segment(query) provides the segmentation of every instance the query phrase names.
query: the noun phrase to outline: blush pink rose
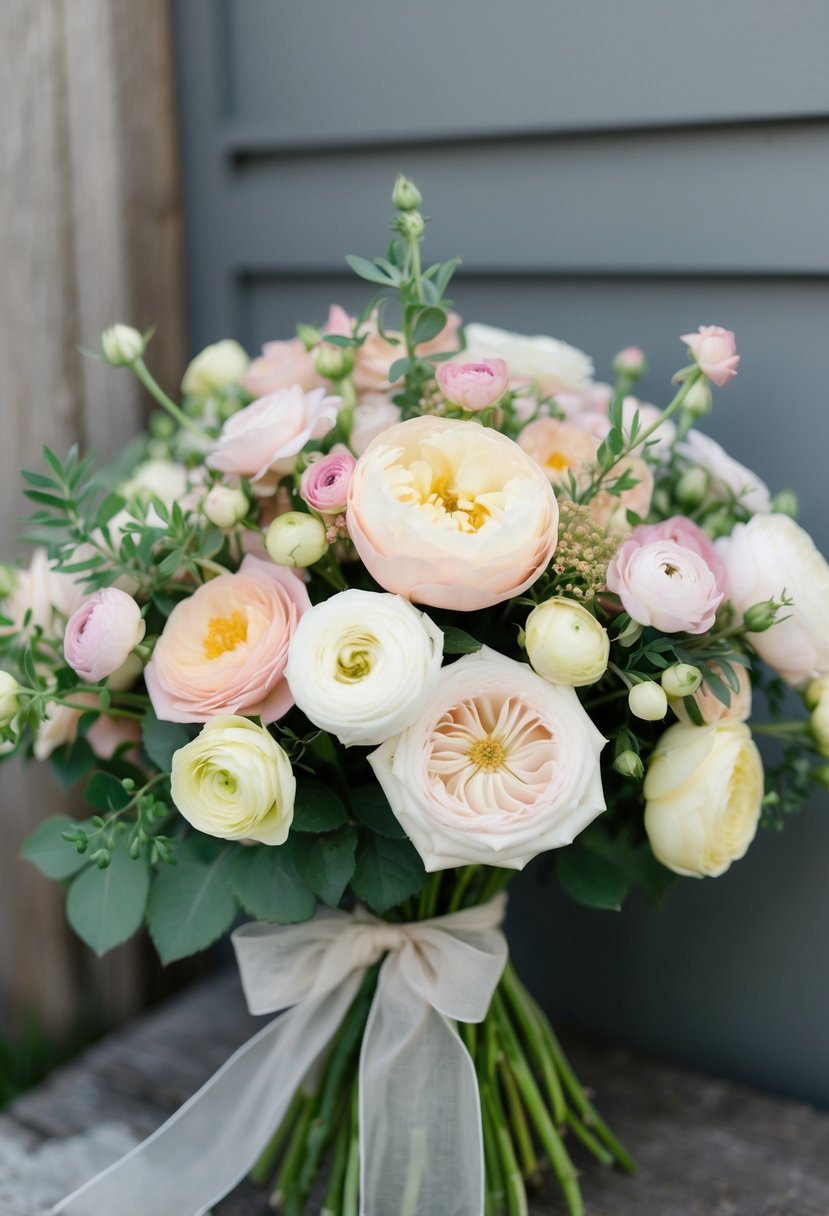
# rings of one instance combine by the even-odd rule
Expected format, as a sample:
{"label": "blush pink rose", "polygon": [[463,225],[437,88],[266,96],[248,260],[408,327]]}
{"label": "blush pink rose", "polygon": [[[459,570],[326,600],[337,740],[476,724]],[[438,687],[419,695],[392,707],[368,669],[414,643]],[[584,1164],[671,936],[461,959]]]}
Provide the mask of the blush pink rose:
{"label": "blush pink rose", "polygon": [[174,608],[155,647],[152,659],[145,670],[146,687],[159,720],[201,723],[217,715],[260,716],[265,723],[278,719],[294,704],[285,676],[290,642],[300,618],[311,606],[305,585],[290,570],[248,555],[236,574],[223,575],[211,580]]}
{"label": "blush pink rose", "polygon": [[341,398],[327,396],[324,389],[319,388],[306,392],[296,387],[281,389],[257,400],[227,419],[217,442],[206,461],[211,468],[257,481],[271,472],[279,476],[292,472],[298,454],[309,440],[322,438],[335,423]]}
{"label": "blush pink rose", "polygon": [[693,521],[683,516],[674,516],[665,521],[649,525],[640,525],[634,529],[631,538],[641,544],[646,544],[656,541],[669,540],[698,554],[705,562],[714,575],[719,591],[725,593],[727,584],[725,565],[710,537]]}
{"label": "blush pink rose", "polygon": [[631,538],[621,546],[609,565],[607,579],[608,589],[618,595],[624,608],[633,620],[642,625],[654,627],[665,633],[686,632],[698,635],[707,632],[714,623],[716,612],[723,599],[713,572],[699,554],[670,540],[662,540],[643,544]]}
{"label": "blush pink rose", "polygon": [[96,591],[75,611],[67,623],[64,638],[64,655],[69,666],[86,682],[95,683],[113,674],[123,665],[134,648],[144,638],[145,626],[139,606],[131,596],[113,586]]}
{"label": "blush pink rose", "polygon": [[350,482],[356,465],[356,460],[352,454],[344,450],[333,452],[308,465],[302,475],[299,492],[304,501],[314,510],[323,515],[337,515],[345,510]]}
{"label": "blush pink rose", "polygon": [[700,326],[698,333],[682,335],[681,340],[686,343],[696,363],[705,376],[719,387],[725,386],[732,377],[736,375],[740,357],[736,353],[735,333],[718,326]]}
{"label": "blush pink rose", "polygon": [[279,390],[296,386],[307,392],[324,386],[326,382],[316,370],[313,358],[299,338],[282,341],[274,341],[264,344],[262,355],[254,359],[240,378],[241,385],[253,396],[257,398],[271,394]]}
{"label": "blush pink rose", "polygon": [[503,395],[509,382],[509,372],[506,362],[499,358],[472,363],[458,363],[446,362],[438,364],[436,374],[438,384],[445,398],[453,405],[471,412],[476,412],[492,407]]}

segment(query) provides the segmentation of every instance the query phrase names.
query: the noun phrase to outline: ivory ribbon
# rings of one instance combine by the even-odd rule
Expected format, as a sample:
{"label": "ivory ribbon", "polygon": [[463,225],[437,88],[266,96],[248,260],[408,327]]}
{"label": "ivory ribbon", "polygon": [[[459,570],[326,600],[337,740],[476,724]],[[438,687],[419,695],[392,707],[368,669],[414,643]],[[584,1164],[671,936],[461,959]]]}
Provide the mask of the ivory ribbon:
{"label": "ivory ribbon", "polygon": [[255,1035],[153,1135],[51,1210],[71,1216],[202,1216],[249,1172],[285,1115],[293,1095],[333,1037],[356,995],[366,969],[385,956],[364,1035],[359,1066],[361,1177],[360,1216],[482,1216],[484,1203],[483,1154],[479,1097],[474,1065],[452,1022],[481,1022],[508,957],[501,925],[506,907],[503,893],[485,905],[425,921],[396,924],[381,921],[360,910],[352,914],[324,909],[305,924],[281,926],[259,923],[242,926],[232,936],[249,1011],[258,1015],[288,1010]]}

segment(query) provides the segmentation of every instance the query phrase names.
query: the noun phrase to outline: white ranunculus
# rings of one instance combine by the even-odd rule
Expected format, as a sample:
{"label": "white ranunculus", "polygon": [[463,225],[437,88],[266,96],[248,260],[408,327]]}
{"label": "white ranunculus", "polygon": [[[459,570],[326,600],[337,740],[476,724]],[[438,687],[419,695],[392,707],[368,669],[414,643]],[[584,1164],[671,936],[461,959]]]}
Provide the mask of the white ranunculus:
{"label": "white ranunculus", "polygon": [[703,469],[710,476],[712,486],[719,494],[730,493],[743,508],[752,514],[765,514],[771,511],[771,497],[768,487],[755,473],[735,460],[713,438],[693,428],[677,450],[692,467]]}
{"label": "white ranunculus", "polygon": [[776,623],[764,632],[749,634],[749,640],[761,658],[790,684],[795,686],[829,671],[829,565],[806,531],[788,516],[773,514],[754,517],[748,524],[736,526],[728,539],[718,543],[718,549],[726,564],[728,596],[740,616],[755,603],[772,599],[780,601],[784,594],[794,602],[780,611]]}
{"label": "white ranunculus", "polygon": [[184,817],[200,832],[224,839],[247,839],[278,846],[286,841],[293,818],[296,783],[288,757],[266,728],[236,715],[221,715],[209,720],[196,738],[173,754],[171,789],[173,802]]}
{"label": "white ranunculus", "polygon": [[605,674],[609,657],[610,644],[607,632],[592,613],[581,604],[565,597],[554,597],[536,606],[527,619],[525,627],[525,646],[530,663],[536,672],[549,681],[578,687],[593,684]]}
{"label": "white ranunculus", "polygon": [[163,459],[151,459],[138,465],[130,478],[119,487],[118,493],[128,501],[134,498],[147,502],[151,496],[157,497],[168,507],[181,500],[186,493],[188,482],[187,470],[183,464]]}
{"label": "white ranunculus", "polygon": [[745,722],[729,721],[701,727],[683,724],[673,725],[661,736],[649,764],[644,786],[646,831],[655,857],[676,873],[690,877],[719,876],[736,860],[743,857],[756,833],[764,790],[762,761]]}
{"label": "white ranunculus", "polygon": [[463,353],[465,362],[474,362],[490,358],[500,358],[507,362],[511,379],[529,379],[537,382],[545,396],[561,391],[580,392],[589,387],[594,371],[592,360],[582,351],[560,340],[547,336],[529,336],[478,323],[471,323],[465,327],[466,347]]}
{"label": "white ranunculus", "polygon": [[206,396],[231,384],[238,383],[248,368],[250,360],[242,346],[235,339],[224,339],[205,348],[192,359],[185,371],[182,381],[181,388],[183,393]]}
{"label": "white ranunculus", "polygon": [[414,718],[438,678],[443,654],[443,634],[430,618],[397,595],[351,589],[339,593],[311,608],[300,621],[290,645],[287,678],[297,705],[315,725],[335,735],[345,745],[378,745],[399,732]]}
{"label": "white ranunculus", "polygon": [[539,852],[567,845],[605,808],[598,758],[605,741],[588,716],[572,687],[551,684],[524,665],[485,647],[444,668],[418,715],[404,731],[370,754],[369,760],[392,808],[430,872],[474,863],[521,870]]}

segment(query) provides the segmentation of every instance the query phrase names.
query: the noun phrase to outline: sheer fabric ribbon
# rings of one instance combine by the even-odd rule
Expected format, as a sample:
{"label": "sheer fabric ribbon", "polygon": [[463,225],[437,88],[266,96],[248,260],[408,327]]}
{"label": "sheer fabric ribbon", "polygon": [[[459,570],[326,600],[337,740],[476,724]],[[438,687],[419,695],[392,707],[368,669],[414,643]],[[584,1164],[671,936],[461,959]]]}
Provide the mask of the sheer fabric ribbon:
{"label": "sheer fabric ribbon", "polygon": [[248,1007],[255,1015],[287,1010],[255,1035],[151,1137],[52,1209],[54,1216],[202,1216],[249,1172],[284,1117],[293,1095],[331,1040],[356,995],[366,970],[385,956],[363,1039],[359,1069],[361,1160],[361,1216],[482,1216],[484,1199],[481,1117],[475,1068],[452,1022],[482,1022],[508,956],[501,928],[506,903],[503,893],[485,905],[424,921],[392,925],[359,910],[352,914],[325,909],[305,924],[281,926],[259,923],[242,926],[232,937]]}

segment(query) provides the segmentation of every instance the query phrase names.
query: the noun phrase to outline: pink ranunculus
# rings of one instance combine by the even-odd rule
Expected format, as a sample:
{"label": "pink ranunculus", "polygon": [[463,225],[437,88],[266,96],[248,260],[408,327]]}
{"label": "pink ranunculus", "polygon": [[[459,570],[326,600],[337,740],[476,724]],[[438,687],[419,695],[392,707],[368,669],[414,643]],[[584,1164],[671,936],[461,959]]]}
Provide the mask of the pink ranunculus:
{"label": "pink ranunculus", "polygon": [[436,378],[442,393],[450,404],[471,412],[477,412],[493,406],[503,395],[507,388],[509,373],[506,362],[500,358],[471,363],[460,363],[446,362],[438,364]]}
{"label": "pink ranunculus", "polygon": [[714,575],[719,592],[725,592],[727,583],[725,566],[712,540],[696,523],[684,516],[674,516],[657,524],[641,525],[634,529],[631,538],[643,545],[656,541],[669,540],[698,554],[705,562]]}
{"label": "pink ranunculus", "polygon": [[144,638],[145,626],[139,606],[131,596],[113,586],[96,591],[74,612],[67,624],[64,636],[64,655],[69,666],[86,682],[95,683],[113,674],[123,665],[134,648]]}
{"label": "pink ranunculus", "polygon": [[265,723],[278,719],[294,704],[285,676],[290,642],[298,622],[311,603],[303,582],[287,568],[246,555],[237,574],[222,575],[201,586],[192,596],[178,604],[171,612],[145,672],[146,685],[157,717],[167,721],[202,722],[221,714],[260,716]]}
{"label": "pink ranunculus", "polygon": [[665,633],[686,632],[697,635],[707,632],[714,623],[716,612],[723,598],[714,574],[699,554],[670,540],[660,540],[645,544],[631,538],[621,546],[609,565],[607,579],[608,590],[618,594],[624,608],[633,620],[642,625],[654,627]]}
{"label": "pink ranunculus", "polygon": [[349,442],[353,451],[358,457],[362,455],[371,441],[390,427],[401,421],[401,409],[384,393],[364,393],[359,396],[352,417],[352,424]]}
{"label": "pink ranunculus", "polygon": [[296,386],[306,392],[325,386],[326,382],[316,370],[313,358],[299,338],[282,341],[274,341],[264,344],[262,355],[254,359],[240,378],[241,385],[253,396],[257,398],[272,394],[282,389]]}
{"label": "pink ranunculus", "polygon": [[217,442],[207,459],[210,468],[259,481],[271,472],[278,477],[292,472],[298,454],[309,440],[322,438],[335,423],[341,398],[326,395],[325,389],[317,388],[307,393],[297,386],[281,389],[257,400],[227,419]]}
{"label": "pink ranunculus", "polygon": [[631,345],[620,350],[613,359],[613,368],[618,373],[631,373],[635,375],[641,374],[646,368],[646,359],[643,350],[636,346]]}
{"label": "pink ranunculus", "polygon": [[737,372],[740,356],[736,354],[736,346],[734,333],[719,326],[700,326],[698,333],[681,335],[681,340],[687,344],[693,358],[704,375],[719,387],[723,387]]}
{"label": "pink ranunculus", "polygon": [[334,451],[307,466],[302,475],[300,486],[300,494],[304,501],[314,510],[325,516],[335,516],[345,510],[349,487],[356,463],[354,456],[350,452],[344,450]]}

